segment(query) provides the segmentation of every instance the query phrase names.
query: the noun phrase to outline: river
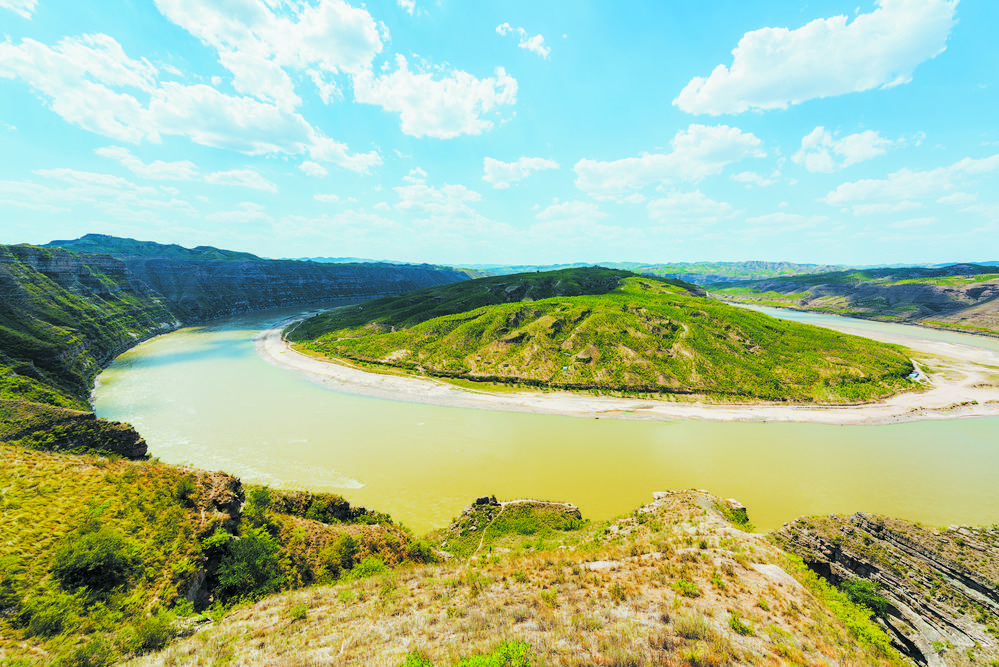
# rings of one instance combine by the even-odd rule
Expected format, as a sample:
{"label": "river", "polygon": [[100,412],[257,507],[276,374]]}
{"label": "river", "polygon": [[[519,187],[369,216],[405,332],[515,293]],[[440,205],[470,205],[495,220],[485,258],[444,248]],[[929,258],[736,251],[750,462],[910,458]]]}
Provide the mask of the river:
{"label": "river", "polygon": [[[323,389],[298,374],[269,365],[256,355],[253,336],[297,309],[252,314],[185,329],[147,341],[119,357],[99,378],[93,399],[98,417],[131,422],[148,441],[151,454],[166,462],[227,471],[249,482],[339,493],[353,503],[389,513],[419,534],[448,523],[473,497],[492,493],[502,499],[535,498],[575,502],[586,517],[599,520],[623,514],[650,501],[653,490],[699,488],[744,502],[757,529],[768,530],[802,515],[863,511],[886,514],[934,525],[999,523],[999,418],[961,419],[880,426],[835,426],[793,423],[652,422],[581,418],[443,407],[359,397]],[[913,335],[998,351],[999,340],[814,314],[762,309],[771,314],[894,341]]]}

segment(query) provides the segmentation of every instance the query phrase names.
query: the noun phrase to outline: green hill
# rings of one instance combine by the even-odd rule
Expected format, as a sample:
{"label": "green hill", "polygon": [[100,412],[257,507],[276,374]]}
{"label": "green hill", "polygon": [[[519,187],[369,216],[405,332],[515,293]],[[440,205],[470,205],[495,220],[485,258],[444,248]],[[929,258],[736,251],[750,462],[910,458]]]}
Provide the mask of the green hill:
{"label": "green hill", "polygon": [[738,282],[719,282],[705,286],[717,297],[727,300],[803,310],[813,310],[847,316],[908,323],[989,335],[999,335],[999,273],[994,266],[970,264],[956,264],[942,267],[903,267],[831,272]]}
{"label": "green hill", "polygon": [[146,257],[211,260],[259,260],[259,257],[250,253],[221,249],[211,246],[200,246],[193,248],[187,248],[174,244],[164,244],[100,234],[86,234],[78,239],[70,240],[58,240],[48,243],[43,247],[60,248],[81,253],[106,253],[118,258]]}
{"label": "green hill", "polygon": [[639,276],[625,271],[597,268],[574,269],[488,278],[424,290],[334,311],[309,320],[290,332],[288,338],[314,353],[442,377],[567,389],[698,395],[728,400],[739,399],[841,403],[876,399],[906,389],[913,366],[901,348],[774,318],[705,298],[701,289],[681,281]]}

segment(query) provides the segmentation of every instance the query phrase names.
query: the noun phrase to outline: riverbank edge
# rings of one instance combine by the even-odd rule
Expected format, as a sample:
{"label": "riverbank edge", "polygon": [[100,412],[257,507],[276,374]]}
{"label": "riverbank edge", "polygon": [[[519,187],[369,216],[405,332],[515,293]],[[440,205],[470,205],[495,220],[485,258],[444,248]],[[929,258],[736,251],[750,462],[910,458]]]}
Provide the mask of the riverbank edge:
{"label": "riverbank edge", "polygon": [[[926,380],[932,387],[924,392],[908,392],[877,403],[858,406],[834,406],[767,404],[731,404],[703,401],[680,403],[659,399],[594,396],[563,391],[539,392],[495,392],[467,389],[437,379],[371,372],[331,359],[320,359],[297,352],[283,336],[287,328],[308,317],[304,315],[283,320],[260,332],[253,339],[259,357],[272,365],[301,373],[312,382],[333,391],[372,398],[443,406],[592,418],[606,418],[657,421],[673,421],[683,419],[726,422],[793,422],[835,425],[871,425],[942,419],[999,416],[999,385],[982,383],[982,377],[999,371],[999,367],[986,367],[966,360],[946,359],[947,370],[964,377],[960,380],[948,380],[941,371]],[[923,352],[940,363],[940,351]],[[926,340],[928,347],[935,341]]]}

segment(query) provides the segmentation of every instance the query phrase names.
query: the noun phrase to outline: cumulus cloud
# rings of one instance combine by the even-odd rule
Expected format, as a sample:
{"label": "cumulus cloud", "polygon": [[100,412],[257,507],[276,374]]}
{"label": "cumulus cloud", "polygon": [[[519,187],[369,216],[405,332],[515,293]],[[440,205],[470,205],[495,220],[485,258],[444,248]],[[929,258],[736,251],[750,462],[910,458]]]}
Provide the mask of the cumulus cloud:
{"label": "cumulus cloud", "polygon": [[330,193],[331,194],[322,194],[318,193],[313,195],[313,198],[318,201],[326,203],[336,203],[340,201],[340,197],[338,195]]}
{"label": "cumulus cloud", "polygon": [[698,190],[690,193],[674,192],[663,198],[655,199],[648,202],[647,207],[650,218],[668,223],[696,221],[703,223],[715,222],[720,219],[733,216],[735,212],[729,203],[713,201]]}
{"label": "cumulus cloud", "polygon": [[[332,140],[310,126],[301,115],[253,98],[227,95],[205,84],[187,86],[173,81],[157,82],[157,69],[147,61],[129,59],[118,42],[105,34],[62,39],[54,48],[26,38],[18,45],[8,41],[0,42],[0,77],[23,80],[50,103],[52,110],[68,122],[100,135],[135,144],[145,141],[161,143],[163,135],[183,136],[198,144],[238,151],[251,155],[274,154],[307,154],[317,161],[327,161],[362,173],[382,161],[377,153],[350,154],[344,144]],[[149,98],[147,103],[140,102],[136,94]]]}
{"label": "cumulus cloud", "polygon": [[832,134],[822,126],[818,126],[802,139],[799,151],[792,157],[792,161],[805,167],[809,172],[829,173],[884,154],[893,146],[894,142],[881,136],[878,132],[869,130],[859,133],[849,135],[839,139],[834,139]]}
{"label": "cumulus cloud", "polygon": [[235,89],[284,109],[294,108],[299,102],[286,69],[305,71],[311,69],[334,74],[344,72],[352,74],[371,68],[372,61],[383,49],[377,23],[365,9],[354,7],[341,0],[320,0],[316,3],[281,3],[282,12],[277,12],[278,3],[261,0],[237,0],[227,3],[207,2],[203,0],[155,0],[162,15],[218,51],[220,64],[231,72]]}
{"label": "cumulus cloud", "polygon": [[327,170],[319,164],[311,161],[305,161],[298,166],[297,168],[307,175],[315,177],[323,177],[328,174]]}
{"label": "cumulus cloud", "polygon": [[955,189],[963,182],[975,176],[999,171],[999,154],[984,158],[965,158],[949,166],[928,170],[914,170],[906,168],[892,173],[885,179],[869,179],[841,184],[820,200],[831,205],[844,206],[866,203],[889,202],[897,202],[939,197]]}
{"label": "cumulus cloud", "polygon": [[734,50],[731,67],[719,64],[708,77],[694,77],[672,103],[688,113],[717,115],[755,110],[782,109],[808,100],[899,85],[911,81],[914,69],[921,63],[945,51],[947,39],[955,23],[954,13],[959,0],[877,0],[875,11],[857,16],[852,22],[844,15],[815,20],[796,30],[769,27],[745,33]]}
{"label": "cumulus cloud", "polygon": [[496,32],[502,36],[513,34],[519,36],[520,40],[518,44],[519,48],[525,49],[534,53],[547,60],[550,54],[550,48],[545,46],[543,36],[540,34],[532,36],[522,27],[512,28],[509,23],[504,23],[496,27]]}
{"label": "cumulus cloud", "polygon": [[493,121],[481,117],[497,108],[515,104],[517,92],[517,81],[501,67],[496,67],[494,77],[480,79],[462,70],[444,69],[444,76],[436,80],[432,71],[411,71],[405,56],[396,55],[396,71],[378,76],[367,70],[354,76],[354,95],[358,102],[381,106],[384,110],[400,113],[402,132],[415,137],[453,138],[465,134],[476,135],[493,128]]}
{"label": "cumulus cloud", "polygon": [[612,198],[632,190],[639,190],[651,184],[674,184],[682,182],[697,182],[709,176],[719,174],[727,165],[749,157],[765,157],[761,140],[754,135],[726,125],[712,126],[693,124],[687,129],[679,131],[671,142],[672,152],[663,154],[644,154],[639,157],[606,162],[584,159],[577,162],[574,168],[577,175],[576,187],[592,196]]}
{"label": "cumulus cloud", "polygon": [[487,157],[484,160],[484,171],[483,180],[492,184],[494,189],[508,189],[511,184],[527,178],[534,171],[552,169],[559,169],[559,164],[553,160],[541,158],[522,157],[512,163],[506,163]]}
{"label": "cumulus cloud", "polygon": [[409,14],[412,16],[416,8],[415,0],[397,0],[397,5]]}
{"label": "cumulus cloud", "polygon": [[152,180],[169,180],[186,181],[195,180],[199,175],[197,166],[189,161],[166,162],[159,160],[146,164],[136,157],[126,148],[119,146],[106,146],[93,151],[98,155],[118,161],[123,166],[140,177]]}
{"label": "cumulus cloud", "polygon": [[252,169],[237,169],[228,171],[211,173],[205,177],[205,181],[212,184],[237,186],[275,193],[278,191],[278,186],[269,181]]}
{"label": "cumulus cloud", "polygon": [[32,14],[37,4],[37,0],[0,0],[0,7],[8,9],[18,14],[26,19],[32,19]]}

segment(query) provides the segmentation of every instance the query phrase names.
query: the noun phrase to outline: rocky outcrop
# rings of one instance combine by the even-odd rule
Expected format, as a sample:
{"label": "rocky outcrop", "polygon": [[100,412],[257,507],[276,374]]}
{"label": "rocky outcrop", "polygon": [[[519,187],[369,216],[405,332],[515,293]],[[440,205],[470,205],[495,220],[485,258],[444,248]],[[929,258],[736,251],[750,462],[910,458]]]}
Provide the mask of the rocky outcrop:
{"label": "rocky outcrop", "polygon": [[32,449],[73,453],[93,453],[114,455],[132,459],[144,458],[147,452],[147,443],[131,425],[97,418],[93,413],[15,401],[0,400],[0,441],[10,442]]}
{"label": "rocky outcrop", "polygon": [[999,528],[953,527],[939,531],[895,519],[858,513],[850,517],[839,516],[803,519],[786,525],[774,534],[781,547],[802,557],[812,570],[837,585],[857,579],[873,583],[886,604],[881,618],[898,650],[920,665],[986,664],[999,657],[999,543]]}

